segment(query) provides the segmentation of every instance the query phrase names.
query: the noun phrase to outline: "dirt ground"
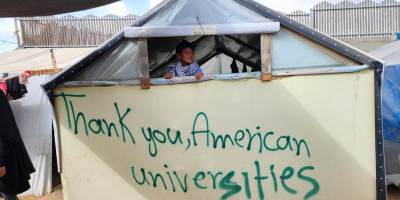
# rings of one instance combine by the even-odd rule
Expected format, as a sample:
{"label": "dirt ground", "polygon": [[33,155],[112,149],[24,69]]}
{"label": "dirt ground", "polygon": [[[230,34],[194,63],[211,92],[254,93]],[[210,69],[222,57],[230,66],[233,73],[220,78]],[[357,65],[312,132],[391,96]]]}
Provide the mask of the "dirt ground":
{"label": "dirt ground", "polygon": [[[61,185],[54,188],[54,192],[50,194],[41,197],[29,196],[23,197],[19,197],[20,200],[63,200],[63,195]],[[400,188],[397,188],[393,186],[389,186],[388,189],[388,200],[400,200]]]}
{"label": "dirt ground", "polygon": [[54,187],[54,192],[46,195],[45,196],[37,197],[32,195],[23,197],[19,197],[18,196],[19,200],[63,200],[63,195],[61,185]]}

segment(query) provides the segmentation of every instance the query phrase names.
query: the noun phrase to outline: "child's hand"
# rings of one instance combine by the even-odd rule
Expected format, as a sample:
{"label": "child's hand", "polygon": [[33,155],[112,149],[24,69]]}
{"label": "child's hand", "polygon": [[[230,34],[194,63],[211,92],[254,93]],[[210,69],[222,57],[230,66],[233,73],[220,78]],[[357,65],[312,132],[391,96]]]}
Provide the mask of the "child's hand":
{"label": "child's hand", "polygon": [[6,170],[5,166],[0,166],[0,177],[4,177],[6,174]]}
{"label": "child's hand", "polygon": [[31,74],[27,72],[24,72],[19,75],[19,80],[20,84],[26,84],[28,82],[28,78],[31,77]]}
{"label": "child's hand", "polygon": [[204,75],[204,73],[202,72],[200,72],[195,75],[197,80],[200,80]]}
{"label": "child's hand", "polygon": [[171,79],[172,78],[172,74],[173,73],[169,72],[165,74],[164,77],[166,79]]}

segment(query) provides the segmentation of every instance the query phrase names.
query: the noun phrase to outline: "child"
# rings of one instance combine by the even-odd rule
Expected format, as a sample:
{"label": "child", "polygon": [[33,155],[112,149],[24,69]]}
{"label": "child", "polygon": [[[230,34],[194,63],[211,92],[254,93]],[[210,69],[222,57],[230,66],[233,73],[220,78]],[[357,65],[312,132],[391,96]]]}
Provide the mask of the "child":
{"label": "child", "polygon": [[178,60],[175,66],[170,67],[168,71],[164,76],[165,79],[170,79],[173,77],[194,76],[196,76],[196,79],[199,80],[204,76],[204,74],[202,70],[198,65],[196,61],[195,62],[194,48],[192,44],[185,40],[184,40],[178,44],[176,48],[176,55]]}

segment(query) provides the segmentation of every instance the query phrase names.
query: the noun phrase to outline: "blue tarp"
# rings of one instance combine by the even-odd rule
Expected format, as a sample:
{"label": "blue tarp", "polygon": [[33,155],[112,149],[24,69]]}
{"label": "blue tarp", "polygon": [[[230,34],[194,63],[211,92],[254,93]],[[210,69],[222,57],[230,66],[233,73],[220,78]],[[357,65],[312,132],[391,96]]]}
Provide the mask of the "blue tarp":
{"label": "blue tarp", "polygon": [[384,77],[382,95],[382,107],[383,123],[384,139],[397,143],[400,143],[400,64],[398,65],[386,66],[384,70]]}
{"label": "blue tarp", "polygon": [[383,126],[384,142],[385,162],[385,166],[387,177],[387,181],[386,179],[388,185],[392,184],[396,185],[400,187],[400,64],[396,65],[392,65],[384,67],[384,73],[382,93],[382,108]]}
{"label": "blue tarp", "polygon": [[384,73],[382,93],[382,108],[383,126],[384,142],[385,162],[385,166],[387,177],[387,184],[394,184],[400,187],[400,41],[395,41],[391,43],[371,52],[371,54],[384,61],[386,65],[384,69]]}

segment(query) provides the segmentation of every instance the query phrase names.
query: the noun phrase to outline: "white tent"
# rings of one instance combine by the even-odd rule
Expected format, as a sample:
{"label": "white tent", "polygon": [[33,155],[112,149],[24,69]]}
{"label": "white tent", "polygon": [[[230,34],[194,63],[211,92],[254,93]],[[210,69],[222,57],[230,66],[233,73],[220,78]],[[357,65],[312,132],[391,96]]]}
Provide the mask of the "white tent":
{"label": "white tent", "polygon": [[[22,195],[34,194],[38,196],[43,195],[52,191],[52,147],[53,125],[54,117],[52,107],[48,100],[47,95],[40,86],[54,75],[42,75],[31,77],[27,84],[28,93],[23,98],[16,100],[10,102],[18,127],[36,171],[31,178],[31,188]],[[15,75],[28,70],[36,70],[51,69],[55,66],[52,60],[51,48],[29,48],[25,49],[18,49],[13,51],[0,54],[0,74],[6,73],[10,75]],[[75,63],[91,52],[95,48],[57,48],[53,50],[57,68],[65,68]]]}

